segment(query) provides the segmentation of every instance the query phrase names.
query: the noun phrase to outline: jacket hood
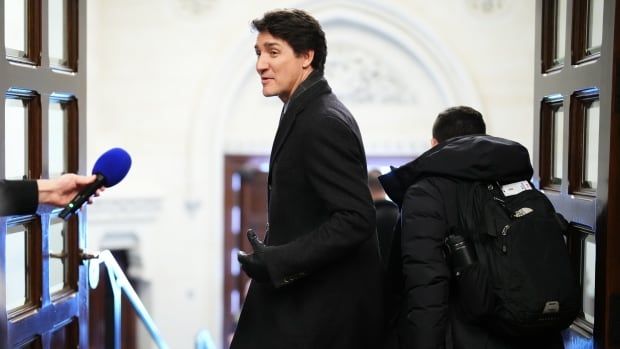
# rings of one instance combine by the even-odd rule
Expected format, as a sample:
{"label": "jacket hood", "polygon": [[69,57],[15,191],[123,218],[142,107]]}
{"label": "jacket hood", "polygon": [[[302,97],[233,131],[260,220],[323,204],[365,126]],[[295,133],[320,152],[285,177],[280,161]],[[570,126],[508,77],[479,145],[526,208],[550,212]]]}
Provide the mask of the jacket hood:
{"label": "jacket hood", "polygon": [[379,177],[384,188],[389,197],[400,207],[405,193],[409,186],[426,177],[450,177],[463,180],[508,183],[531,179],[533,172],[528,151],[524,146],[511,140],[485,135],[469,135],[467,136],[455,137],[441,143],[427,151],[414,160]]}

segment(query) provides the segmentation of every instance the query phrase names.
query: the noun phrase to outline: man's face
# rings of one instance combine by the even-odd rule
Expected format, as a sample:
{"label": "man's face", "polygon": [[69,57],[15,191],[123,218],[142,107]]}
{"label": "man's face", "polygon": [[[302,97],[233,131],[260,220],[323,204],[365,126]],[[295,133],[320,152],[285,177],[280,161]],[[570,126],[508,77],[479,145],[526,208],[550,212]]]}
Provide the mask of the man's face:
{"label": "man's face", "polygon": [[262,91],[264,96],[278,96],[283,102],[287,102],[292,94],[302,81],[309,75],[312,70],[311,64],[314,52],[310,51],[296,55],[292,47],[284,40],[274,37],[268,32],[260,32],[257,37],[255,48],[257,56],[256,69],[261,78],[261,82],[263,87]]}

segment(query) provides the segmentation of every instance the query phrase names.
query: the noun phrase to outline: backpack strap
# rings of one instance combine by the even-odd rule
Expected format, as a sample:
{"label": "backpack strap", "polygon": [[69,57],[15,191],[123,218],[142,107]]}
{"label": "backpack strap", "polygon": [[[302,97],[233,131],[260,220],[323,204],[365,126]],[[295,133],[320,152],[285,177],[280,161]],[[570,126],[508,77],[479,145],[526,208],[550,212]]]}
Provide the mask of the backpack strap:
{"label": "backpack strap", "polygon": [[459,181],[456,185],[455,198],[457,218],[457,227],[451,227],[451,233],[461,235],[467,238],[471,238],[469,228],[470,225],[466,219],[464,211],[469,211],[464,209],[471,206],[470,193],[471,195],[471,182],[467,182]]}
{"label": "backpack strap", "polygon": [[449,251],[448,242],[448,235],[455,235],[463,237],[468,243],[470,250],[474,255],[474,260],[486,252],[480,250],[477,242],[480,239],[476,225],[475,219],[471,216],[475,210],[472,196],[477,188],[475,187],[482,184],[478,182],[464,181],[458,181],[456,184],[455,196],[453,201],[456,205],[456,226],[451,226],[446,236],[446,246]]}
{"label": "backpack strap", "polygon": [[457,221],[458,225],[457,230],[464,236],[468,238],[475,238],[475,234],[479,232],[476,228],[476,223],[474,215],[483,215],[484,207],[473,207],[476,205],[475,198],[477,188],[482,188],[479,190],[485,190],[489,192],[493,199],[500,207],[504,209],[507,214],[511,214],[510,210],[506,207],[506,198],[501,190],[499,183],[472,181],[461,181],[457,183],[455,203],[456,201]]}
{"label": "backpack strap", "polygon": [[503,211],[510,216],[509,210],[506,206],[506,199],[502,192],[498,183],[483,182],[479,181],[462,181],[457,183],[455,204],[456,202],[457,221],[457,225],[453,230],[470,242],[479,261],[484,261],[488,258],[487,252],[483,247],[482,241],[486,240],[485,235],[489,235],[495,238],[499,235],[496,228],[495,223],[489,220],[486,204],[491,199],[498,204],[499,210]]}

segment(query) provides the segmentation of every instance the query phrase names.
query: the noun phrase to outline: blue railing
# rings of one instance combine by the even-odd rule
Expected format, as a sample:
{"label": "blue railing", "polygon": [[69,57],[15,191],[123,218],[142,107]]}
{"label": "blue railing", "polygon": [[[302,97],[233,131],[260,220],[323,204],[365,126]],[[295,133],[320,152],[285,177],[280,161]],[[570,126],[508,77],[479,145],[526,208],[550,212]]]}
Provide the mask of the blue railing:
{"label": "blue railing", "polygon": [[139,318],[143,323],[158,348],[165,349],[169,348],[161,336],[153,320],[146,309],[112,254],[108,249],[101,252],[82,252],[84,259],[88,259],[90,264],[88,269],[94,271],[88,274],[92,277],[98,276],[99,268],[99,264],[103,263],[107,269],[113,294],[114,304],[114,349],[121,349],[121,297],[123,293],[126,296]]}

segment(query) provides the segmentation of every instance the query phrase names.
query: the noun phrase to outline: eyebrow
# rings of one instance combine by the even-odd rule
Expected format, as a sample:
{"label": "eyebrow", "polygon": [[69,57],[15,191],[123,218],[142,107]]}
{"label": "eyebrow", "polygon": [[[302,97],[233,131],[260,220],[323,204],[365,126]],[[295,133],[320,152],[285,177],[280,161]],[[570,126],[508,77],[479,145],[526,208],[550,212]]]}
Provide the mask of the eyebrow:
{"label": "eyebrow", "polygon": [[[266,48],[279,48],[281,45],[279,43],[275,42],[266,42],[262,45]],[[259,48],[259,45],[255,45],[254,48],[257,49]]]}

